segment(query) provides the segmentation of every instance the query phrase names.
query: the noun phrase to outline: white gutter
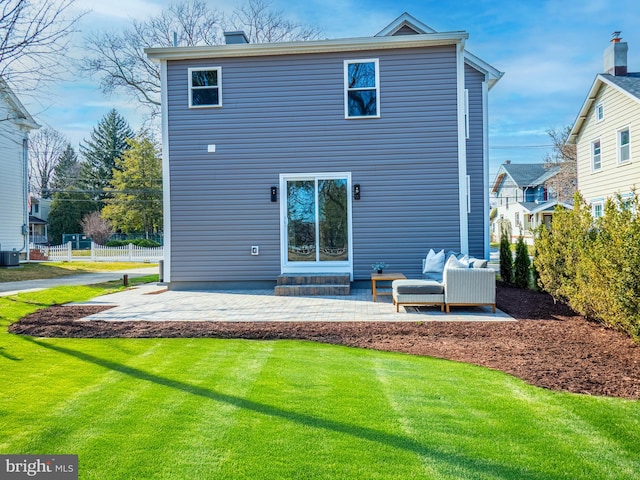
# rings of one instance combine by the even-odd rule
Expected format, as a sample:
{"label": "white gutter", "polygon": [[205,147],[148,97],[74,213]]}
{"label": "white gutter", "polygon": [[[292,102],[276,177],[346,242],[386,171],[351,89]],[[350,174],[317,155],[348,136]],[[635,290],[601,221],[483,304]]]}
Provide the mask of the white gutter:
{"label": "white gutter", "polygon": [[261,56],[272,55],[311,54],[315,53],[389,49],[404,48],[412,48],[463,43],[468,37],[468,33],[463,31],[435,33],[389,37],[367,37],[329,40],[252,44],[240,44],[208,46],[145,48],[145,52],[150,59],[155,61],[166,60],[178,60],[212,58]]}

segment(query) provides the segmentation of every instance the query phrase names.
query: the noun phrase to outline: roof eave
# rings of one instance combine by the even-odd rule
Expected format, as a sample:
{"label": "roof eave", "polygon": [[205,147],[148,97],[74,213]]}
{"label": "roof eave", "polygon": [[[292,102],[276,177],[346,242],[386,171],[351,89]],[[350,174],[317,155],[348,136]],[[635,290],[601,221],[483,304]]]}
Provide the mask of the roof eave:
{"label": "roof eave", "polygon": [[465,50],[464,54],[465,62],[471,66],[484,73],[487,81],[488,86],[488,90],[491,90],[496,83],[504,76],[504,72],[502,72],[478,57],[467,50]]}
{"label": "roof eave", "polygon": [[144,51],[151,60],[158,62],[164,60],[179,60],[213,58],[246,57],[273,55],[307,54],[329,52],[390,49],[395,48],[408,48],[456,44],[463,43],[468,37],[468,33],[463,31],[448,32],[389,37],[368,37],[330,40],[251,44],[242,44],[211,46],[147,48]]}

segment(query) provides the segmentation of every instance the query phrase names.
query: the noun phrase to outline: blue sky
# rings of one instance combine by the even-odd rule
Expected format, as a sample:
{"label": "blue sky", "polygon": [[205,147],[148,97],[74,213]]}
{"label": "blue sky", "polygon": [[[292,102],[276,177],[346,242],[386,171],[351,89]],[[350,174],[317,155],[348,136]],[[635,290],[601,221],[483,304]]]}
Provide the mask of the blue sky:
{"label": "blue sky", "polygon": [[[372,36],[405,11],[438,31],[466,30],[469,34],[467,49],[506,74],[490,92],[489,109],[490,172],[493,177],[500,164],[509,159],[516,163],[539,162],[549,150],[548,128],[560,129],[573,123],[596,74],[603,71],[603,53],[614,30],[622,31],[623,40],[629,43],[629,71],[640,71],[640,7],[635,0],[568,0],[538,1],[478,0],[450,2],[439,0],[414,1],[364,0],[272,0],[272,6],[293,20],[318,26],[327,38]],[[110,108],[116,107],[135,129],[141,126],[142,113],[130,99],[120,95],[104,96],[97,86],[98,80],[70,75],[69,81],[57,84],[41,95],[31,95],[23,99],[29,110],[41,124],[55,128],[67,136],[75,148],[89,133]],[[84,17],[73,42],[80,53],[83,34],[94,31],[117,30],[127,26],[130,18],[142,19],[158,13],[172,2],[166,0],[77,0],[77,8],[92,11]],[[210,0],[210,6],[229,13],[238,2]]]}

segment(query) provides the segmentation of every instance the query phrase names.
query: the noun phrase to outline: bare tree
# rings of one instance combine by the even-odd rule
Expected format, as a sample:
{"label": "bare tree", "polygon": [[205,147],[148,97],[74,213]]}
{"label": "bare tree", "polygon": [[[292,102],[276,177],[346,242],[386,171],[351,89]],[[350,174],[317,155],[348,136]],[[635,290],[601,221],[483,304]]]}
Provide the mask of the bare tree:
{"label": "bare tree", "polygon": [[574,193],[577,191],[577,163],[576,146],[567,143],[571,127],[566,127],[560,131],[553,129],[548,130],[547,132],[552,142],[552,153],[546,155],[544,159],[546,168],[559,168],[558,174],[549,179],[546,183],[547,187],[552,190],[558,200],[565,202],[570,202],[573,198]]}
{"label": "bare tree", "polygon": [[271,10],[271,2],[264,0],[248,0],[243,5],[235,9],[229,20],[225,22],[225,30],[239,30],[244,31],[248,38],[250,43],[260,43],[281,42],[302,40],[304,41],[318,39],[322,33],[320,29],[314,26],[296,23],[286,19],[284,11]]}
{"label": "bare tree", "polygon": [[52,128],[44,128],[30,136],[29,145],[29,158],[30,180],[31,192],[43,198],[51,198],[50,185],[53,177],[53,173],[64,154],[68,144],[68,141],[63,134]]}
{"label": "bare tree", "polygon": [[160,113],[160,75],[159,66],[150,61],[144,52],[144,48],[157,47],[170,47],[174,45],[174,31],[176,35],[176,43],[181,46],[190,46],[213,45],[220,43],[221,33],[219,22],[221,16],[216,10],[211,10],[203,0],[186,0],[170,7],[157,16],[141,22],[132,20],[129,28],[120,33],[105,32],[92,35],[87,38],[86,50],[90,53],[81,60],[81,69],[85,72],[101,76],[101,86],[104,94],[110,94],[117,90],[125,92],[150,110],[152,117]]}
{"label": "bare tree", "polygon": [[106,243],[113,232],[111,227],[108,221],[102,218],[100,212],[96,211],[84,216],[80,222],[84,234],[91,238],[96,243],[102,245]]}
{"label": "bare tree", "polygon": [[179,46],[201,46],[222,44],[222,29],[247,30],[252,42],[263,42],[297,40],[307,40],[318,37],[320,33],[316,28],[304,26],[285,20],[283,12],[272,12],[264,0],[250,0],[231,15],[230,20],[226,21],[220,12],[210,9],[204,0],[184,0],[165,9],[160,15],[141,22],[133,20],[129,28],[120,33],[108,32],[98,33],[88,37],[86,47],[87,55],[81,60],[81,71],[100,77],[102,90],[107,95],[117,90],[125,92],[148,109],[152,117],[160,113],[160,75],[159,66],[149,60],[144,52],[145,48],[174,46],[174,41]]}
{"label": "bare tree", "polygon": [[39,83],[57,78],[56,74],[65,70],[64,61],[67,57],[69,36],[74,32],[83,13],[71,15],[70,10],[75,0],[0,0],[0,75],[14,88],[22,91],[37,87]]}

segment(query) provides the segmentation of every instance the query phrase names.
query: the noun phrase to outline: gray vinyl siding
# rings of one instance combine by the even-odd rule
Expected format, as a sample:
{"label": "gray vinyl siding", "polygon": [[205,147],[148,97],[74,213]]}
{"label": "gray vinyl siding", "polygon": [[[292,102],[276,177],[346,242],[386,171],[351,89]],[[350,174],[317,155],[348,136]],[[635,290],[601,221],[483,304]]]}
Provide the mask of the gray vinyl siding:
{"label": "gray vinyl siding", "polygon": [[[430,48],[282,56],[179,61],[168,61],[168,136],[171,184],[171,282],[275,280],[280,271],[280,204],[270,202],[270,186],[279,186],[279,173],[351,172],[353,184],[361,184],[361,199],[352,205],[354,279],[369,279],[371,262],[386,261],[392,271],[400,271],[412,278],[420,275],[421,260],[431,248],[459,249],[458,152],[456,96],[456,58],[454,45]],[[344,119],[343,60],[379,58],[381,119]],[[222,108],[188,109],[188,67],[222,67]],[[260,256],[249,255],[252,244],[260,247]],[[216,144],[216,153],[206,153],[208,144]]]}
{"label": "gray vinyl siding", "polygon": [[485,190],[483,164],[484,166],[484,143],[482,87],[485,75],[468,65],[465,65],[465,88],[469,90],[469,137],[466,143],[467,173],[470,177],[471,183],[470,191],[471,195],[471,210],[468,216],[469,246],[469,254],[477,258],[484,258],[484,242],[488,233],[485,226],[485,216],[489,214],[485,210],[484,198],[488,194]]}

